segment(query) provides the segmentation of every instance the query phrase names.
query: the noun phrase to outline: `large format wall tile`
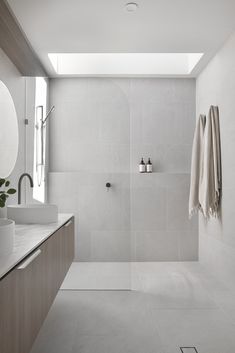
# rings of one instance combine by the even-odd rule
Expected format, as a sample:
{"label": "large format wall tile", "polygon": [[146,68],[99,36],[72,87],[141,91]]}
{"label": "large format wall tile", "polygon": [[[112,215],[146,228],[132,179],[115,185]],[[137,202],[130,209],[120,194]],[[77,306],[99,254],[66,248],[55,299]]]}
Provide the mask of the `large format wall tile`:
{"label": "large format wall tile", "polygon": [[[108,191],[106,190],[105,185],[106,180],[110,182],[110,179],[104,178],[102,185],[96,184],[97,185],[83,186],[79,192],[79,201],[80,221],[87,224],[91,230],[130,230],[130,199],[128,187],[123,188],[118,185],[114,186]],[[117,182],[118,184],[118,178],[116,178]]]}
{"label": "large format wall tile", "polygon": [[[76,217],[76,259],[82,261],[121,261],[136,260],[141,261],[188,260],[197,258],[197,227],[194,220],[188,221],[188,189],[192,138],[195,121],[195,80],[177,79],[65,79],[51,79],[51,103],[56,107],[55,114],[50,121],[50,190],[49,200],[58,204],[61,212],[73,212]],[[138,165],[141,157],[152,159],[155,174],[143,175],[138,174]],[[105,187],[106,182],[111,182],[112,186],[108,193]]]}
{"label": "large format wall tile", "polygon": [[163,79],[153,80],[141,79],[141,80],[131,80],[131,94],[130,123],[131,129],[130,133],[131,143],[131,165],[132,171],[135,171],[140,157],[152,158],[154,165],[154,170],[158,172],[189,172],[190,168],[191,149],[195,119],[195,84],[193,80],[173,80]]}
{"label": "large format wall tile", "polygon": [[178,235],[173,232],[161,231],[141,231],[143,232],[137,231],[139,232],[135,232],[135,261],[179,261],[178,239]]}
{"label": "large format wall tile", "polygon": [[180,188],[174,188],[170,187],[167,192],[167,230],[181,230],[183,231],[188,230],[192,231],[193,230],[197,230],[197,217],[192,217],[192,219],[189,219],[188,212],[188,208],[189,188],[187,184]]}
{"label": "large format wall tile", "polygon": [[61,81],[52,79],[51,100],[56,108],[56,117],[50,121],[51,125],[51,138],[50,143],[51,163],[50,167],[52,171],[79,171],[102,172],[128,172],[130,163],[129,157],[130,143],[130,134],[129,105],[126,95],[119,86],[112,80],[95,79],[83,80],[72,80],[65,79]]}
{"label": "large format wall tile", "polygon": [[132,257],[137,261],[177,261],[198,260],[198,235],[197,218],[196,216],[189,220],[188,211],[189,174],[178,174],[154,173],[152,174],[131,174],[131,228],[133,232],[132,241]]}
{"label": "large format wall tile", "polygon": [[152,188],[147,186],[142,188],[131,188],[131,226],[132,230],[166,230],[166,191],[162,188]]}
{"label": "large format wall tile", "polygon": [[179,261],[198,261],[198,246],[199,248],[198,241],[198,231],[197,229],[193,231],[178,231],[178,237],[179,257]]}
{"label": "large format wall tile", "polygon": [[235,146],[235,131],[234,108],[235,82],[235,71],[234,67],[235,53],[235,31],[197,79],[197,90],[196,94],[197,106],[197,114],[203,113],[207,114],[211,104],[218,105],[220,113],[221,148],[222,170],[222,192],[221,213],[219,218],[206,221],[200,216],[199,228],[200,250],[199,248],[200,261],[222,281],[224,281],[229,286],[235,287],[234,283],[235,267],[235,210],[234,206],[235,202],[235,160],[234,156]]}
{"label": "large format wall tile", "polygon": [[[68,172],[75,171],[73,172],[82,171],[80,172],[88,171],[86,172],[109,173],[128,172],[130,167],[129,145],[125,144],[110,144],[106,143],[92,144],[85,143],[81,144],[78,142],[72,140],[68,140],[64,148],[60,152],[57,156],[52,163],[52,172],[58,172],[63,171]],[[63,163],[63,168],[59,167]],[[58,139],[58,145],[60,143]],[[71,151],[76,151],[72,153]]]}
{"label": "large format wall tile", "polygon": [[[113,255],[113,261],[129,261],[131,256],[130,251],[130,187],[129,174],[111,174],[97,173],[78,172],[74,173],[50,173],[49,178],[50,202],[58,205],[60,212],[71,212],[75,214],[76,225],[75,229],[76,237],[76,259],[82,261],[112,261],[112,253]],[[111,182],[111,188],[107,192],[106,182]]]}
{"label": "large format wall tile", "polygon": [[177,144],[176,145],[172,145],[166,146],[166,150],[165,157],[163,163],[164,167],[164,171],[176,173],[177,172],[189,172],[189,168],[191,161],[191,145],[187,145]]}
{"label": "large format wall tile", "polygon": [[116,231],[108,230],[110,231],[104,230],[106,231],[91,231],[91,256],[90,261],[106,261],[110,262],[121,261],[131,261],[131,240],[130,231]]}
{"label": "large format wall tile", "polygon": [[134,253],[134,257],[135,261],[194,261],[198,260],[198,238],[196,232],[172,231],[139,231],[134,233],[135,246]]}

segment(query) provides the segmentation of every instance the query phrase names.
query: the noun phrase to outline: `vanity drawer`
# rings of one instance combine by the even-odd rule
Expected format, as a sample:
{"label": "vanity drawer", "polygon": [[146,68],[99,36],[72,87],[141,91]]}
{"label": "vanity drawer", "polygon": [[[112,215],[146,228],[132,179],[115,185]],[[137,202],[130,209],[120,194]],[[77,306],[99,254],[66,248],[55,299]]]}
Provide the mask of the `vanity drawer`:
{"label": "vanity drawer", "polygon": [[[46,295],[45,291],[46,289],[44,274],[45,274],[46,258],[47,255],[45,250],[45,246],[42,246],[36,250],[13,271],[17,271],[18,289],[20,298],[19,319],[19,330],[20,334],[19,341],[19,353],[29,352],[33,342],[44,319],[46,311],[45,305]],[[47,244],[51,244],[49,240]]]}

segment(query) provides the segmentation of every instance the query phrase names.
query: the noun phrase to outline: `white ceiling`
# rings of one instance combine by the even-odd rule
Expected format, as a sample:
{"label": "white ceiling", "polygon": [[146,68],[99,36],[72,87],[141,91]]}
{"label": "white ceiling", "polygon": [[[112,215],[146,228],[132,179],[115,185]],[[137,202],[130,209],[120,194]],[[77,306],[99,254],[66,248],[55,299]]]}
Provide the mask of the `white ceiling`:
{"label": "white ceiling", "polygon": [[47,54],[68,52],[87,53],[160,53],[168,52],[175,53],[206,53],[193,72],[193,76],[197,75],[226,40],[235,27],[235,0],[136,0],[139,6],[137,11],[133,13],[126,11],[125,4],[129,1],[117,0],[7,0],[32,45],[48,72],[52,76],[56,76]]}

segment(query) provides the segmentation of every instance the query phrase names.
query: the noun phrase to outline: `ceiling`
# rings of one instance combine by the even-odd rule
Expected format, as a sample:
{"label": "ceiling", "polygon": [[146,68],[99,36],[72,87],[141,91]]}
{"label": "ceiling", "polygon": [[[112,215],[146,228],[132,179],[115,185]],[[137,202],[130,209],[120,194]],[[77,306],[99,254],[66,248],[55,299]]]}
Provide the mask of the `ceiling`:
{"label": "ceiling", "polygon": [[193,71],[191,76],[196,76],[224,43],[235,27],[234,15],[235,11],[235,0],[137,0],[138,8],[136,12],[129,12],[124,8],[127,1],[119,0],[7,0],[27,37],[50,76],[57,76],[48,57],[48,53],[166,53],[201,53],[205,54],[199,63]]}

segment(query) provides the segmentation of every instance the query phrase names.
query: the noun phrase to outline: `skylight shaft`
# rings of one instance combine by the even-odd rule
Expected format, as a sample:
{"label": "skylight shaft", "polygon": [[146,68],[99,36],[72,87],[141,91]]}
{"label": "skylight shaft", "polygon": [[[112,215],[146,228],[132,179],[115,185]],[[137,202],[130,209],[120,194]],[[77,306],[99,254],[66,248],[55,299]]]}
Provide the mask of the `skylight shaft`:
{"label": "skylight shaft", "polygon": [[128,75],[189,75],[200,60],[203,55],[202,53],[50,53],[48,55],[55,72],[59,75]]}

